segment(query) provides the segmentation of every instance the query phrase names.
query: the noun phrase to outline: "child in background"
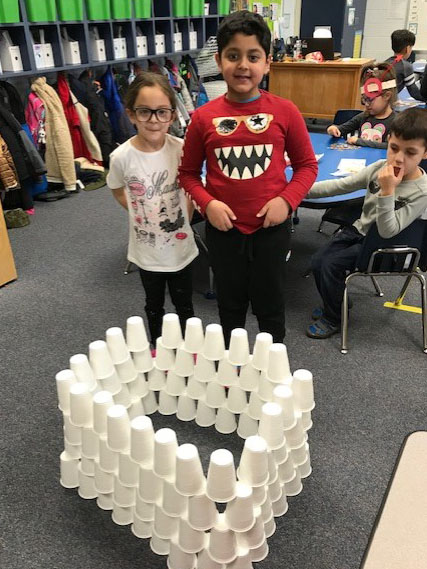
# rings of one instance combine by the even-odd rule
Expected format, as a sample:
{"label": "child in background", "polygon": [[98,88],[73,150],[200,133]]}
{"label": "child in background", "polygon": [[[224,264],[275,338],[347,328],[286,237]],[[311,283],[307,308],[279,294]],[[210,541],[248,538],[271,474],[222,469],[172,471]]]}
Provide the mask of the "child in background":
{"label": "child in background", "polygon": [[[231,14],[222,21],[217,34],[218,48],[217,63],[227,85],[227,93],[196,110],[186,134],[183,156],[179,170],[181,186],[189,193],[207,219],[206,228],[207,242],[216,283],[220,319],[227,344],[233,328],[244,327],[249,302],[257,319],[260,331],[272,333],[274,342],[282,342],[285,335],[285,261],[289,250],[291,230],[290,215],[296,209],[316,178],[317,164],[303,118],[294,103],[259,89],[259,84],[269,69],[271,36],[269,28],[261,16],[247,11],[240,11]],[[288,182],[285,176],[285,149],[292,161],[293,179]],[[206,188],[202,182],[200,174],[205,158],[207,165]]]}
{"label": "child in background", "polygon": [[412,107],[398,114],[391,126],[386,160],[380,160],[370,165],[357,174],[341,179],[316,182],[308,195],[310,199],[349,193],[359,189],[367,188],[361,216],[351,227],[344,227],[323,247],[316,252],[312,259],[312,268],[318,290],[323,302],[323,307],[314,309],[312,315],[313,320],[306,332],[309,337],[317,339],[326,339],[340,330],[342,300],[347,272],[353,271],[365,237],[372,224],[377,224],[379,234],[384,238],[389,238],[398,234],[417,218],[421,217],[427,206],[427,175],[419,166],[420,161],[427,158],[427,110]]}
{"label": "child in background", "polygon": [[392,49],[395,55],[386,60],[395,65],[396,78],[397,84],[397,92],[399,93],[402,89],[406,87],[409,93],[414,99],[422,101],[424,100],[415,81],[415,75],[412,63],[407,61],[411,54],[416,38],[414,33],[406,29],[394,30],[391,36]]}
{"label": "child in background", "polygon": [[183,141],[168,134],[168,130],[175,117],[175,95],[166,78],[158,74],[145,72],[139,75],[128,88],[125,103],[127,114],[137,129],[137,134],[112,152],[107,183],[116,199],[129,213],[129,234],[128,259],[139,267],[146,298],[145,308],[153,348],[161,332],[166,283],[183,330],[187,319],[193,316],[191,262],[199,254],[189,222],[192,208],[177,182],[177,170],[182,149]]}
{"label": "child in background", "polygon": [[[395,116],[393,106],[397,99],[396,76],[391,64],[382,63],[375,67],[369,66],[362,71],[361,80],[361,101],[366,110],[358,114],[348,121],[340,125],[331,125],[327,128],[327,132],[330,136],[347,138],[348,143],[360,146],[367,146],[377,148],[387,148],[387,140],[391,123]],[[349,135],[356,132],[359,134]]]}

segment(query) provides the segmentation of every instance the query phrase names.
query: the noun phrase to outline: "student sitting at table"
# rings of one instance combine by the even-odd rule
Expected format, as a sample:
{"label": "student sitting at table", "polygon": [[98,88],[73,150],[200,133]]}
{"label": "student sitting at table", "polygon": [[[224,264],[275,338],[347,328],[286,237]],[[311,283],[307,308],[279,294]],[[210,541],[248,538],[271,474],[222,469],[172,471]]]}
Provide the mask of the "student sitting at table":
{"label": "student sitting at table", "polygon": [[[387,148],[387,141],[390,125],[394,118],[395,114],[392,108],[397,99],[396,84],[396,76],[392,64],[382,63],[375,67],[367,66],[362,70],[361,79],[361,101],[366,109],[341,125],[332,124],[327,129],[328,134],[335,137],[347,137],[347,141],[352,144],[377,148]],[[350,136],[351,132],[356,134]]]}
{"label": "student sitting at table", "polygon": [[306,332],[309,337],[317,339],[326,339],[340,330],[341,308],[346,277],[349,271],[353,271],[365,237],[372,224],[377,224],[379,234],[384,238],[389,238],[398,234],[413,221],[422,215],[427,207],[427,175],[419,166],[420,161],[427,158],[427,111],[419,108],[412,108],[399,113],[391,125],[386,159],[377,161],[355,174],[345,178],[324,181],[315,183],[309,193],[307,198],[318,198],[349,193],[359,189],[367,188],[361,216],[349,227],[345,227],[338,231],[330,241],[316,252],[312,259],[312,268],[317,288],[323,302],[323,307],[314,309],[312,313],[313,322],[308,326]]}
{"label": "student sitting at table", "polygon": [[407,61],[411,54],[416,38],[414,33],[406,29],[400,29],[394,31],[391,36],[392,49],[395,55],[387,59],[387,62],[393,63],[395,66],[398,94],[405,86],[409,93],[414,99],[422,101],[424,100],[417,85],[414,70],[411,62]]}

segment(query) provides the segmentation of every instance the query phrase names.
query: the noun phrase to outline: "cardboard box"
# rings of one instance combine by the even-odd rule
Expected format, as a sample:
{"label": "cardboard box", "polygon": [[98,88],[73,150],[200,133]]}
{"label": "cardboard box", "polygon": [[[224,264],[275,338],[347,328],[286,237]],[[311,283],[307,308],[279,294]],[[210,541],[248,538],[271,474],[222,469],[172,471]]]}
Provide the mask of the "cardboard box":
{"label": "cardboard box", "polygon": [[0,201],[0,286],[17,279],[17,274],[12,251],[10,244],[8,233],[5,222],[2,207]]}
{"label": "cardboard box", "polygon": [[182,51],[183,47],[182,38],[182,33],[180,32],[175,32],[173,35],[173,52]]}
{"label": "cardboard box", "polygon": [[51,68],[55,67],[54,57],[53,52],[52,45],[49,43],[41,43],[43,58],[45,68]]}
{"label": "cardboard box", "polygon": [[80,64],[81,62],[79,43],[76,41],[71,41],[63,39],[62,42],[63,46],[65,63],[68,64]]}
{"label": "cardboard box", "polygon": [[136,36],[137,54],[137,56],[144,56],[148,55],[148,49],[147,38],[148,37],[144,36],[139,35],[141,36]]}
{"label": "cardboard box", "polygon": [[91,56],[93,61],[106,61],[105,41],[102,39],[92,39],[91,42]]}
{"label": "cardboard box", "polygon": [[3,71],[9,71],[18,72],[23,71],[23,68],[20,50],[19,46],[13,45],[8,31],[2,31],[0,34],[0,59]]}
{"label": "cardboard box", "polygon": [[160,54],[165,53],[165,35],[163,34],[156,34],[155,37],[155,52],[156,54]]}

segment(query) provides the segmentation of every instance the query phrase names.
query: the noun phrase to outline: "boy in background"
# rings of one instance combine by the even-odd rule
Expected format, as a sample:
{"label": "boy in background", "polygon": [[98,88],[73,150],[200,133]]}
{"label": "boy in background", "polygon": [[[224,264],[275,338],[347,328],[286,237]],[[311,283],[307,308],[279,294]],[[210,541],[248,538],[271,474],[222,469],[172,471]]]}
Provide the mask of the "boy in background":
{"label": "boy in background", "polygon": [[[216,280],[219,315],[227,344],[232,330],[244,326],[249,302],[258,321],[260,331],[272,333],[274,342],[282,342],[285,335],[285,262],[290,245],[291,226],[290,217],[314,182],[317,174],[317,164],[303,118],[294,103],[259,89],[259,84],[269,69],[271,36],[269,28],[261,16],[247,11],[241,11],[230,14],[222,22],[217,33],[218,49],[216,60],[228,88],[227,93],[196,110],[193,116],[186,135],[182,160],[179,170],[181,187],[190,195],[203,215],[207,216],[206,233],[211,262]],[[293,168],[293,177],[289,182],[285,176],[285,150],[289,155]],[[200,174],[205,159],[207,166],[206,187],[202,182]]]}
{"label": "boy in background", "polygon": [[398,94],[405,86],[413,98],[420,101],[424,101],[419,89],[415,81],[415,75],[412,63],[407,61],[411,54],[416,38],[415,34],[406,29],[394,30],[391,36],[392,49],[395,55],[387,59],[387,62],[394,63],[396,75],[397,87]]}

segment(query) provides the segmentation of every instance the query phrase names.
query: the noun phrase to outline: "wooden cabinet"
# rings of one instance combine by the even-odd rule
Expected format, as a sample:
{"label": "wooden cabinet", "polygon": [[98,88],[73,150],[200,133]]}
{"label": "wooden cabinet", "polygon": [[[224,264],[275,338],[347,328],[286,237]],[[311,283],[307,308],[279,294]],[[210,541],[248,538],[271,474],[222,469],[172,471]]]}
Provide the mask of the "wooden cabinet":
{"label": "wooden cabinet", "polygon": [[305,118],[320,118],[332,120],[337,109],[362,109],[360,101],[360,80],[361,72],[364,66],[374,62],[370,59],[356,59],[329,61],[321,63],[292,62],[272,63],[269,80],[269,88],[270,92],[294,102]]}

